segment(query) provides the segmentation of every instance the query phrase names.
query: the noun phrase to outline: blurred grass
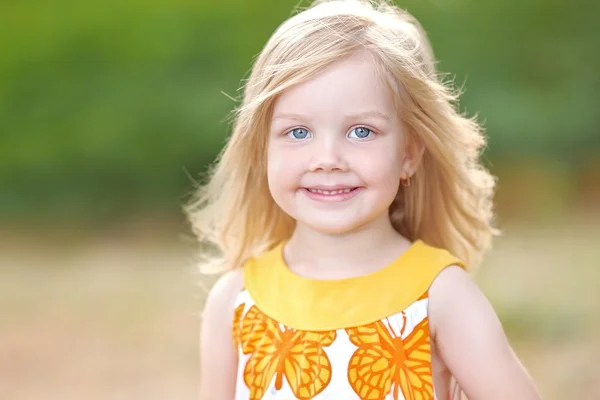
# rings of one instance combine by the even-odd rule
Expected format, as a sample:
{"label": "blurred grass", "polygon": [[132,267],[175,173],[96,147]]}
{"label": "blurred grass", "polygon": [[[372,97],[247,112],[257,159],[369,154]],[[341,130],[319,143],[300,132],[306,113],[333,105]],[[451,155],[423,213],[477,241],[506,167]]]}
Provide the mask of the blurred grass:
{"label": "blurred grass", "polygon": [[82,232],[72,238],[63,237],[59,240],[51,237],[12,236],[0,238],[0,269],[3,273],[0,283],[0,399],[137,399],[194,398],[197,360],[196,342],[200,301],[192,290],[191,255],[182,244],[167,239],[173,235],[130,231],[97,236]]}
{"label": "blurred grass", "polygon": [[[194,250],[188,239],[174,240],[176,230],[156,226],[97,235],[81,232],[76,236],[50,237],[12,234],[0,238],[0,269],[3,273],[0,283],[0,399],[23,400],[44,398],[59,399],[194,399],[196,391],[198,314],[213,278],[203,278],[199,288],[193,266]],[[513,345],[532,375],[546,399],[596,399],[600,397],[600,369],[596,366],[600,355],[600,300],[596,290],[600,277],[597,261],[600,257],[600,216],[586,215],[550,225],[511,224],[475,277],[498,312]]]}

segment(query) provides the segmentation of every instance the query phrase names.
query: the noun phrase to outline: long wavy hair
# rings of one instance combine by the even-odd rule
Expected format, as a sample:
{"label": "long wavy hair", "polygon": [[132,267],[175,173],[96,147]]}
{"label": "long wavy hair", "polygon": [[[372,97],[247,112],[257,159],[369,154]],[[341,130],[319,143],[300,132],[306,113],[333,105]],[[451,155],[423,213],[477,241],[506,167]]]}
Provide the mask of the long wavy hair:
{"label": "long wavy hair", "polygon": [[202,250],[201,271],[207,273],[222,272],[240,267],[248,260],[291,236],[295,223],[274,201],[268,189],[266,167],[267,142],[273,105],[278,96],[288,88],[311,79],[332,64],[360,50],[365,50],[373,56],[378,71],[394,95],[398,110],[409,130],[409,135],[425,146],[424,156],[408,187],[401,187],[388,213],[395,229],[410,240],[420,239],[433,246],[446,249],[464,261],[469,268],[476,267],[497,231],[492,225],[493,219],[492,198],[496,180],[478,161],[485,143],[481,127],[475,120],[460,113],[457,102],[459,94],[437,69],[429,41],[417,20],[410,14],[389,3],[354,0],[326,0],[315,2],[311,7],[290,17],[272,35],[254,63],[251,73],[244,85],[243,100],[234,112],[232,134],[209,173],[207,182],[199,187],[193,198],[185,207],[193,231],[201,243],[216,251]]}

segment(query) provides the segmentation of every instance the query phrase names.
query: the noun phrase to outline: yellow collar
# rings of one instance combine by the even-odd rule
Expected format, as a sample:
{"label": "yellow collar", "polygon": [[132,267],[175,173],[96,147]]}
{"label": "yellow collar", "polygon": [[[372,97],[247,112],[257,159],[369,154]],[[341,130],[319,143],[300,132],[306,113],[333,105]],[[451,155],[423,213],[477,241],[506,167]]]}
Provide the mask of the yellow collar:
{"label": "yellow collar", "polygon": [[418,239],[393,262],[370,274],[338,280],[320,280],[303,277],[296,274],[289,269],[284,260],[282,243],[258,257],[250,260],[244,265],[244,276],[245,286],[256,305],[266,314],[289,327],[302,330],[321,331],[334,330],[368,324],[401,312],[424,295],[439,272],[447,266],[455,264],[464,268],[464,264],[445,250],[430,246]]}

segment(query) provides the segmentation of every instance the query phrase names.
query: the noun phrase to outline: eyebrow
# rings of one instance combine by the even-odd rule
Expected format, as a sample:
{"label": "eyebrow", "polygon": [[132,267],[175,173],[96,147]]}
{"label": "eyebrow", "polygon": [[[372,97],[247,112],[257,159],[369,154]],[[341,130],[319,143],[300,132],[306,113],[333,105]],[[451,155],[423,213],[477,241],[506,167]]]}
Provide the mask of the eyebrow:
{"label": "eyebrow", "polygon": [[[344,115],[346,119],[373,118],[377,118],[385,121],[389,121],[390,117],[376,110],[369,110],[351,114]],[[295,113],[278,113],[273,116],[272,120],[274,121],[278,119],[303,120],[311,118],[308,115]]]}

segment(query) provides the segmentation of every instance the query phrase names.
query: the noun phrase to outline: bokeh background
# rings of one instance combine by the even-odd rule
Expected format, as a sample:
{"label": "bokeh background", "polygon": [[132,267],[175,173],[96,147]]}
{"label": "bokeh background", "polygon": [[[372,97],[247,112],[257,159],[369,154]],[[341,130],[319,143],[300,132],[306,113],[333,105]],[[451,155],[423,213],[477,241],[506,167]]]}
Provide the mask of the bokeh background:
{"label": "bokeh background", "polygon": [[[0,399],[194,399],[196,394],[199,313],[213,278],[197,275],[194,264],[196,247],[181,210],[201,175],[222,146],[230,128],[226,120],[241,81],[272,31],[290,14],[297,1],[110,0],[81,2],[20,0],[0,2]],[[419,18],[430,36],[442,70],[450,72],[465,90],[460,108],[484,121],[489,141],[484,162],[499,179],[497,202],[500,228],[504,231],[475,277],[498,312],[512,344],[547,399],[600,399],[600,270],[600,31],[598,2],[582,0],[405,0],[397,2]]]}

